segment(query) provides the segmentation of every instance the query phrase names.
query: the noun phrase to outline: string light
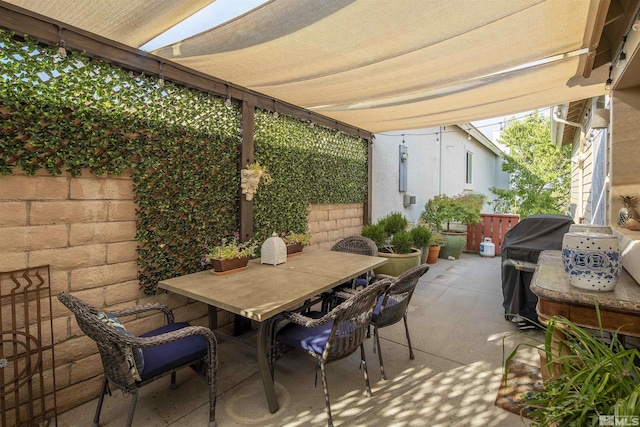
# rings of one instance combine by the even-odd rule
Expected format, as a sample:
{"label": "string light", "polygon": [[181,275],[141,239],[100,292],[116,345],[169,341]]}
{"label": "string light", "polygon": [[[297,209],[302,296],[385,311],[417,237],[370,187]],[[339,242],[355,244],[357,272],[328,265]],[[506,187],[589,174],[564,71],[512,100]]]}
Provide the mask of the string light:
{"label": "string light", "polygon": [[609,73],[608,78],[606,81],[605,88],[604,86],[605,91],[610,91],[612,87],[612,76],[611,78],[612,72],[612,66],[610,66],[609,69]]}
{"label": "string light", "polygon": [[59,43],[58,54],[61,58],[65,58],[67,55],[66,47],[66,43],[62,36],[62,27],[59,27],[59,35],[60,39]]}
{"label": "string light", "polygon": [[163,87],[165,83],[163,73],[163,63],[164,62],[160,61],[159,76],[158,81],[158,85],[161,87]]}
{"label": "string light", "polygon": [[232,103],[230,95],[230,86],[227,82],[226,84],[226,87],[227,97],[225,101],[225,105],[228,107],[232,107]]}

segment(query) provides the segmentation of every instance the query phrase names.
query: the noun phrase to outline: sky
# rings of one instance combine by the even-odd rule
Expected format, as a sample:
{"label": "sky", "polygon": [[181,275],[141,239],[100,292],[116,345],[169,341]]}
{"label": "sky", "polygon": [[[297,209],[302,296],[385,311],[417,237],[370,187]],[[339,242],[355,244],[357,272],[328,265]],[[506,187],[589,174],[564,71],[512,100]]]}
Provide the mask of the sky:
{"label": "sky", "polygon": [[149,42],[141,47],[142,50],[151,51],[158,48],[184,39],[225,22],[243,14],[266,2],[266,0],[217,0],[198,12]]}
{"label": "sky", "polygon": [[[487,137],[495,143],[499,132],[506,123],[509,120],[513,118],[523,118],[536,112],[534,110],[495,118],[494,118],[477,121],[473,121],[470,123]],[[538,110],[541,115],[548,117],[550,116],[551,107]]]}
{"label": "sky", "polygon": [[[269,0],[217,0],[200,11],[149,42],[141,47],[142,50],[150,51],[187,38],[208,29],[219,25],[245,13],[263,4]],[[534,113],[531,111],[511,115],[472,122],[471,123],[488,138],[494,142],[497,137],[497,132],[501,130],[504,123],[511,118],[520,118]],[[549,109],[541,110],[542,114],[549,116]]]}

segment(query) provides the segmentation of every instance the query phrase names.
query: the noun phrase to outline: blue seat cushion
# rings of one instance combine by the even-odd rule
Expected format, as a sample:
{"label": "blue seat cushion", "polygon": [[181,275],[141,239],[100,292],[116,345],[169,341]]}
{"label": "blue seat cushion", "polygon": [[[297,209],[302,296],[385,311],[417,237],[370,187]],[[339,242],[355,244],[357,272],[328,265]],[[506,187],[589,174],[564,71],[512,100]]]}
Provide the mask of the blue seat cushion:
{"label": "blue seat cushion", "polygon": [[[376,322],[380,312],[385,295],[383,295],[379,297],[379,298],[373,313],[371,322],[374,323]],[[395,305],[399,302],[390,298],[387,301],[386,307],[385,308]]]}
{"label": "blue seat cushion", "polygon": [[[286,344],[319,354],[323,352],[330,334],[333,324],[333,320],[323,325],[315,328],[309,328],[292,323],[285,325],[277,334],[277,340]],[[309,312],[304,316],[315,318],[320,318],[323,314],[319,312]]]}
{"label": "blue seat cushion", "polygon": [[[157,346],[144,348],[142,349],[144,354],[145,366],[141,376],[142,381],[152,378],[158,375],[174,369],[182,365],[198,360],[207,354],[207,343],[205,338],[199,335],[193,335],[182,339]],[[159,328],[141,335],[141,337],[151,337],[178,330],[190,326],[187,322],[178,322],[165,325]]]}
{"label": "blue seat cushion", "polygon": [[[365,287],[368,285],[368,281],[365,276],[361,276],[355,279],[355,288],[361,287]],[[353,284],[353,280],[349,280],[337,286],[336,285],[336,289],[345,288],[352,288]]]}

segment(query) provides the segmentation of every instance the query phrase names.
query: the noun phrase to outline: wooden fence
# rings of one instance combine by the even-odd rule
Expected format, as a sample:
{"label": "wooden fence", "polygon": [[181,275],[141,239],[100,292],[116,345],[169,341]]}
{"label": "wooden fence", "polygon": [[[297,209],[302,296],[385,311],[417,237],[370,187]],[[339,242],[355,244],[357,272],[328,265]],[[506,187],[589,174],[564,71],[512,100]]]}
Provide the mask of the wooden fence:
{"label": "wooden fence", "polygon": [[468,252],[479,252],[481,242],[488,236],[495,245],[495,255],[501,255],[501,247],[504,241],[505,234],[519,222],[519,215],[507,214],[481,214],[482,220],[480,223],[468,226],[467,233],[468,231],[466,250]]}

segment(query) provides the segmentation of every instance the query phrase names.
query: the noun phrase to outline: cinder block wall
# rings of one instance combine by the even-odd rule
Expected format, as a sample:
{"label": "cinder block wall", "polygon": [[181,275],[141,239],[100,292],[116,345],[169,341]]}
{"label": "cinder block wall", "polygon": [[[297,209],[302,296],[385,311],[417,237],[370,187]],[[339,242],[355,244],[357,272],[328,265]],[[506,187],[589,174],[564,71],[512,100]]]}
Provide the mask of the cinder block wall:
{"label": "cinder block wall", "polygon": [[[46,264],[50,265],[52,292],[54,296],[63,291],[70,292],[97,307],[112,310],[158,301],[173,308],[178,321],[189,321],[195,324],[206,324],[207,306],[172,294],[163,294],[153,297],[145,296],[141,291],[138,282],[136,243],[136,215],[132,181],[130,175],[97,177],[85,172],[82,177],[73,178],[68,174],[53,176],[42,170],[34,176],[28,176],[20,170],[15,170],[13,175],[0,176],[0,271],[9,271]],[[94,343],[82,333],[72,315],[56,298],[52,298],[52,316],[53,320],[57,399],[58,411],[64,411],[98,395],[102,377],[101,363]],[[123,319],[128,330],[135,334],[161,325],[164,320],[160,314]],[[220,324],[229,323],[229,313],[221,313]]]}
{"label": "cinder block wall", "polygon": [[362,229],[363,223],[363,204],[326,204],[324,205],[312,205],[309,209],[309,217],[308,221],[310,233],[312,234],[311,245],[329,250],[335,242],[345,237],[353,235],[359,235]]}
{"label": "cinder block wall", "polygon": [[[155,302],[159,302],[173,308],[177,321],[187,321],[197,325],[207,325],[207,306],[167,292],[150,298],[141,292],[137,277],[136,207],[131,176],[127,173],[117,176],[96,177],[87,172],[75,179],[68,174],[53,176],[42,170],[34,176],[28,176],[17,168],[12,175],[0,176],[0,271],[9,271],[46,264],[50,264],[52,295],[57,410],[63,412],[97,396],[102,379],[102,368],[95,344],[82,333],[72,315],[55,297],[60,291],[67,291],[97,307],[112,310]],[[363,204],[348,205],[321,205],[309,207],[309,222],[313,246],[329,248],[340,238],[360,232],[362,226]],[[161,325],[164,320],[161,314],[132,316],[122,319],[130,332],[138,334]],[[233,326],[233,315],[222,310],[218,310],[218,324],[228,333]]]}

